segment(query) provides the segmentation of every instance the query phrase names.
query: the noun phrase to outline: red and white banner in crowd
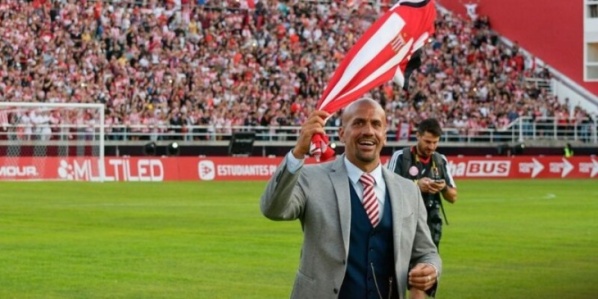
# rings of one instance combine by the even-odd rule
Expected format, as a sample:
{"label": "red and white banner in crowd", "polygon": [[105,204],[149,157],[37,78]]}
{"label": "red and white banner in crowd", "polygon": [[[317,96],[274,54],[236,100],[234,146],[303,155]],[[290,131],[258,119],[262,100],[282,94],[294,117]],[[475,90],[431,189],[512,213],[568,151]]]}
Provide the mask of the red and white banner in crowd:
{"label": "red and white banner in crowd", "polygon": [[[105,181],[224,181],[265,180],[269,179],[283,158],[279,157],[274,158],[198,157],[106,157],[104,161]],[[456,179],[468,178],[511,179],[533,179],[552,178],[579,179],[598,178],[598,157],[590,156],[567,158],[553,156],[531,157],[523,156],[519,157],[448,157],[450,171]],[[101,178],[98,157],[75,158],[47,157],[42,158],[30,157],[5,157],[0,167],[0,180],[52,180],[97,181]],[[384,157],[382,161],[386,162],[390,157]],[[315,163],[309,158],[308,163]]]}

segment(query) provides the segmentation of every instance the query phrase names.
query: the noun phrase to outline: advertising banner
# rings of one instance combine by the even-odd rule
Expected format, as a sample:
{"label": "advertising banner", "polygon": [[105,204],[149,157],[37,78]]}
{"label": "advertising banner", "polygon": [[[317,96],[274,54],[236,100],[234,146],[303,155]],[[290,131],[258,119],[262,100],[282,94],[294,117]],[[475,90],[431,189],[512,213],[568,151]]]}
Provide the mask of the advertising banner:
{"label": "advertising banner", "polygon": [[[268,180],[282,161],[283,157],[269,158],[247,157],[106,157],[103,162],[104,181],[233,181],[254,180]],[[580,179],[598,178],[598,158],[592,156],[565,158],[559,156],[521,157],[448,157],[450,170],[455,179],[542,179],[547,178]],[[0,180],[39,180],[96,181],[101,180],[101,161],[96,157],[73,158],[49,157],[11,157],[4,160],[4,164],[0,166]],[[306,164],[315,163],[314,159],[307,159]],[[383,157],[383,163],[387,162],[390,157]]]}

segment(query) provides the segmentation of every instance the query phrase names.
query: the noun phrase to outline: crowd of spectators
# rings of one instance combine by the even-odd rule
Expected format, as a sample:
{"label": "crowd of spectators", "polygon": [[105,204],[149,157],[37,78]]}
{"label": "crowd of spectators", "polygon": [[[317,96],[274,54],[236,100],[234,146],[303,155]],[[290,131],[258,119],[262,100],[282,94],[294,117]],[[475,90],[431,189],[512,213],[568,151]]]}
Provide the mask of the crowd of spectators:
{"label": "crowd of spectators", "polygon": [[[376,18],[376,11],[369,5],[354,5],[355,1],[268,0],[252,1],[132,0],[93,1],[84,0],[0,0],[0,101],[31,102],[105,103],[107,132],[112,138],[125,131],[134,139],[141,135],[159,136],[173,126],[177,132],[185,132],[189,126],[203,126],[192,133],[200,133],[209,138],[232,132],[235,126],[261,126],[274,133],[278,127],[300,125],[314,107],[328,80],[347,51]],[[370,92],[386,108],[394,137],[403,138],[424,118],[436,116],[446,128],[454,128],[464,135],[474,135],[483,129],[499,130],[521,116],[531,116],[535,121],[548,117],[559,117],[568,122],[571,115],[579,122],[589,117],[584,110],[572,107],[522,78],[529,76],[551,76],[544,70],[534,67],[515,46],[506,47],[491,30],[488,18],[470,20],[442,13],[436,21],[436,33],[422,53],[422,67],[411,76],[410,88],[406,91],[390,82]],[[42,119],[55,125],[67,117],[57,112]],[[18,118],[32,122],[40,117],[30,116]],[[333,125],[339,121],[333,117],[328,124]],[[81,122],[95,117],[87,114]]]}

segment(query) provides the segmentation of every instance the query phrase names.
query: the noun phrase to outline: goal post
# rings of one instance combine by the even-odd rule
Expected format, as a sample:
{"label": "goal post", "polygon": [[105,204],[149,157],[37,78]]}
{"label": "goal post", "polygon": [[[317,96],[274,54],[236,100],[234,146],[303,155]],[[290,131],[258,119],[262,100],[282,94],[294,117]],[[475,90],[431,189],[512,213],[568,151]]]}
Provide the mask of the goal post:
{"label": "goal post", "polygon": [[0,180],[34,180],[38,181],[61,180],[105,181],[104,147],[105,139],[105,104],[93,103],[58,103],[24,102],[0,102]]}

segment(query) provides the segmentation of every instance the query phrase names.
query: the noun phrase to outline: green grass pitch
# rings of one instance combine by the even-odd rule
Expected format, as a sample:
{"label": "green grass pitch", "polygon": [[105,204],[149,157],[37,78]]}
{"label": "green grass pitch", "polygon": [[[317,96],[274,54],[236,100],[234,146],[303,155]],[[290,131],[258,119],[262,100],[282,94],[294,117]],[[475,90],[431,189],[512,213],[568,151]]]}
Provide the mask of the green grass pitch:
{"label": "green grass pitch", "polygon": [[[288,298],[298,263],[302,235],[299,222],[272,222],[259,213],[259,198],[266,182],[110,183],[40,182],[30,183],[1,182],[0,187],[0,298]],[[594,180],[459,180],[459,199],[456,205],[445,204],[450,225],[445,227],[440,250],[445,264],[437,299],[496,298],[595,298],[598,291],[598,182]]]}

